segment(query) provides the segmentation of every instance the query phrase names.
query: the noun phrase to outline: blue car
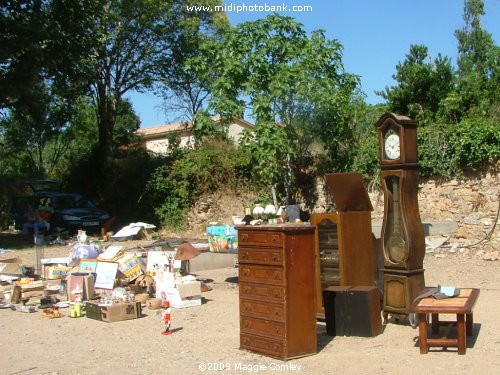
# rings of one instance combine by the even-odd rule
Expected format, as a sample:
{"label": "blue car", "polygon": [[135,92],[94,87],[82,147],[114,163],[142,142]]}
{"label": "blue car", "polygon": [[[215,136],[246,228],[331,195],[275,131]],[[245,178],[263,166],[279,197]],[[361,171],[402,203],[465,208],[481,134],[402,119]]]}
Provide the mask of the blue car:
{"label": "blue car", "polygon": [[11,217],[15,222],[16,229],[22,229],[23,223],[27,220],[24,216],[30,204],[34,208],[48,210],[50,213],[50,222],[51,232],[64,229],[74,232],[79,229],[83,229],[90,232],[97,231],[110,219],[110,215],[105,211],[96,207],[92,202],[80,194],[72,193],[65,193],[61,192],[61,184],[55,181],[39,180],[33,180],[26,182],[33,192],[32,196],[15,197],[11,210]]}

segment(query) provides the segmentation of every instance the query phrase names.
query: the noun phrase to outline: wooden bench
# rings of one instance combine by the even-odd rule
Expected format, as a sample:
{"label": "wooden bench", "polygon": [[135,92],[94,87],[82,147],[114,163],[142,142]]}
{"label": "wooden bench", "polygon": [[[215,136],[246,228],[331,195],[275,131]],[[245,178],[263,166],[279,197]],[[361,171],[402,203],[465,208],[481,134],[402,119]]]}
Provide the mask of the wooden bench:
{"label": "wooden bench", "polygon": [[[467,289],[461,289],[459,296],[450,298],[441,299],[437,299],[430,297],[415,301],[410,308],[410,312],[418,314],[419,318],[419,342],[421,354],[427,354],[430,346],[454,347],[458,347],[458,354],[463,355],[466,353],[466,336],[472,336],[473,326],[473,308],[479,295],[479,289],[473,288]],[[457,334],[457,339],[445,338],[428,338],[428,317],[429,313],[432,317],[432,321],[431,325],[433,334],[439,334],[439,326],[452,324],[456,326]],[[456,321],[439,321],[439,314],[456,314]]]}

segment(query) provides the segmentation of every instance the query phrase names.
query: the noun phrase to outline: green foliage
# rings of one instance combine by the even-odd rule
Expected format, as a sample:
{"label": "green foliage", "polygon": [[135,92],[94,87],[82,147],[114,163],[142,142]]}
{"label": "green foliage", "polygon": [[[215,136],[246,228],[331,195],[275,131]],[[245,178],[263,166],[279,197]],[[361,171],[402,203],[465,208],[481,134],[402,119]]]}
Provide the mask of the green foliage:
{"label": "green foliage", "polygon": [[482,0],[466,0],[464,7],[464,26],[454,32],[458,42],[458,51],[459,55],[457,60],[458,70],[455,89],[443,104],[443,114],[445,118],[456,123],[468,116],[498,116],[500,99],[500,48],[494,42],[491,34],[484,30],[481,24],[481,18],[484,14],[484,4]]}
{"label": "green foliage", "polygon": [[500,134],[497,122],[484,118],[465,119],[458,124],[444,125],[435,124],[419,127],[418,131],[419,137],[419,158],[422,177],[436,176],[451,177],[455,175],[460,175],[464,168],[477,168],[490,161],[494,161],[500,159]]}
{"label": "green foliage", "polygon": [[457,166],[477,167],[488,161],[500,159],[500,129],[497,122],[484,118],[476,118],[474,119],[467,119],[463,121],[455,127],[448,129],[448,136],[450,140],[450,149],[452,157],[452,162]]}
{"label": "green foliage", "polygon": [[131,148],[116,154],[109,168],[104,169],[95,167],[100,160],[97,152],[95,151],[73,166],[68,176],[64,181],[64,190],[81,193],[93,200],[98,206],[108,211],[115,219],[114,228],[119,228],[132,222],[142,221],[156,223],[156,218],[153,213],[156,202],[146,193],[145,187],[151,176],[156,169],[164,160],[153,157],[143,150]]}
{"label": "green foliage", "polygon": [[[210,40],[202,46],[204,54],[192,60],[190,66],[210,83],[209,89],[212,94],[209,109],[227,118],[242,116],[248,107],[256,123],[253,135],[245,139],[254,156],[256,166],[254,173],[255,179],[273,186],[284,182],[288,201],[292,200],[293,175],[313,160],[311,150],[315,141],[322,140],[327,148],[331,147],[332,136],[341,138],[335,140],[345,144],[351,135],[347,131],[347,108],[358,82],[357,77],[344,72],[342,61],[342,46],[338,41],[326,39],[323,31],[317,30],[308,35],[301,24],[290,18],[275,14],[259,20],[243,23],[225,33],[220,40]],[[337,150],[334,145],[329,155],[337,157]],[[275,125],[284,125],[284,129]]]}
{"label": "green foliage", "polygon": [[219,140],[205,140],[197,149],[184,151],[177,159],[169,159],[155,171],[148,182],[147,190],[151,197],[156,203],[155,212],[161,223],[167,227],[177,229],[185,229],[187,224],[186,215],[189,208],[201,194],[212,192],[223,186],[235,188],[237,184],[242,184],[247,181],[248,171],[248,156],[244,150],[235,148],[232,144]]}
{"label": "green foliage", "polygon": [[388,88],[381,95],[386,99],[391,111],[408,115],[418,120],[420,124],[418,129],[420,166],[422,176],[439,176],[450,177],[461,173],[464,168],[475,168],[489,161],[497,160],[499,152],[500,86],[500,48],[495,45],[492,36],[481,27],[481,18],[484,14],[484,4],[482,0],[465,0],[464,11],[464,26],[455,32],[458,43],[458,70],[453,72],[448,59],[439,57],[433,62],[424,62],[428,57],[427,47],[421,46],[411,46],[405,61],[396,67],[397,72],[394,76],[398,83],[396,87]]}
{"label": "green foliage", "polygon": [[379,164],[379,157],[378,150],[379,150],[377,134],[375,127],[373,125],[358,142],[358,146],[354,153],[355,154],[352,165],[352,170],[358,172],[362,173],[365,178],[372,178],[377,175],[380,169]]}
{"label": "green foliage", "polygon": [[274,124],[270,123],[260,123],[254,127],[251,132],[247,132],[242,139],[242,146],[250,157],[249,164],[252,165],[252,175],[254,181],[262,186],[270,186],[283,181],[287,166],[286,162],[288,157],[293,156],[293,151],[290,147],[285,129]]}
{"label": "green foliage", "polygon": [[194,132],[195,140],[198,144],[205,138],[216,137],[216,138],[225,139],[227,138],[222,126],[216,122],[211,118],[206,110],[199,110],[196,114],[194,120]]}
{"label": "green foliage", "polygon": [[392,77],[397,81],[398,85],[390,88],[386,87],[384,91],[378,92],[388,103],[392,111],[401,114],[407,115],[413,119],[423,120],[429,117],[432,119],[438,110],[440,102],[446,97],[453,87],[453,72],[449,58],[439,55],[435,60],[431,60],[426,46],[420,45],[412,45],[403,63],[399,63],[396,67],[396,74]]}
{"label": "green foliage", "polygon": [[435,123],[424,126],[419,126],[417,130],[418,138],[418,153],[420,169],[420,175],[423,177],[431,177],[435,176],[450,177],[451,175],[459,172],[458,168],[450,161],[451,150],[448,136],[450,132],[444,124]]}

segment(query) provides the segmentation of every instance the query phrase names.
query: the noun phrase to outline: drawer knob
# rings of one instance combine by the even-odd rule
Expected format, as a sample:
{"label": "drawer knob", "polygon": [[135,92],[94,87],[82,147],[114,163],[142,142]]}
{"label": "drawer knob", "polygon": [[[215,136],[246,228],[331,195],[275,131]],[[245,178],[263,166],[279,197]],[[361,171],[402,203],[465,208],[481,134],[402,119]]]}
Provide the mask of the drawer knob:
{"label": "drawer knob", "polygon": [[242,253],[241,257],[243,258],[241,259],[246,259],[248,255],[247,251],[246,253],[245,251],[244,253]]}
{"label": "drawer knob", "polygon": [[250,275],[250,270],[248,269],[244,269],[243,272],[244,275],[246,276]]}
{"label": "drawer knob", "polygon": [[272,236],[272,242],[278,242],[279,239],[278,236]]}
{"label": "drawer knob", "polygon": [[241,239],[243,241],[247,241],[248,239],[248,234],[242,234]]}
{"label": "drawer knob", "polygon": [[275,255],[273,255],[272,258],[273,261],[277,261],[278,259],[279,258]]}
{"label": "drawer knob", "polygon": [[274,275],[274,277],[276,280],[281,279],[281,276],[279,272],[275,272]]}

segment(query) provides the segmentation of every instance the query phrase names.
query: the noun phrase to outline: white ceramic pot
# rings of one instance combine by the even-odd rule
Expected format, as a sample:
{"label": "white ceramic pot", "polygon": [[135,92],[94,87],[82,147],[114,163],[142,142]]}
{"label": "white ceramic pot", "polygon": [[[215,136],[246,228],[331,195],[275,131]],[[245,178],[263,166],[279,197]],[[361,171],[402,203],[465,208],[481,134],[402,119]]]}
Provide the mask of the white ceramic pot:
{"label": "white ceramic pot", "polygon": [[257,203],[252,212],[254,216],[260,215],[265,213],[265,209],[259,204],[258,205]]}
{"label": "white ceramic pot", "polygon": [[276,213],[276,209],[274,205],[270,204],[268,204],[267,206],[266,204],[265,210],[265,214],[270,214],[275,215]]}

